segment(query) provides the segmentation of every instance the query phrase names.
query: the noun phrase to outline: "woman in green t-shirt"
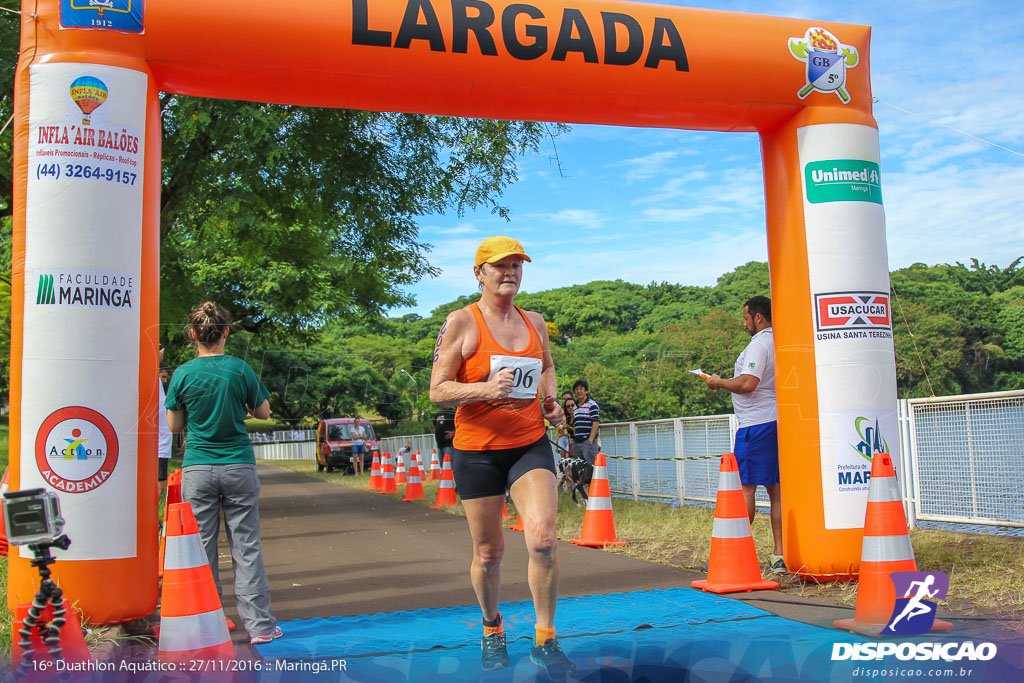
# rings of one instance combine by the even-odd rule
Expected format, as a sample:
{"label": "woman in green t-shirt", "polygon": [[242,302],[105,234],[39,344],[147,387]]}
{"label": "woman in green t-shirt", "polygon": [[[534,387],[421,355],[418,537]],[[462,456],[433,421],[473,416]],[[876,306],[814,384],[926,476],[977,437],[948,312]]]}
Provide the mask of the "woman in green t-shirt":
{"label": "woman in green t-shirt", "polygon": [[214,302],[207,302],[190,312],[186,330],[197,349],[196,358],[176,368],[168,388],[165,403],[168,425],[174,433],[187,429],[182,476],[182,498],[191,504],[214,579],[220,594],[217,545],[220,516],[222,512],[230,541],[235,580],[234,591],[237,609],[253,644],[267,643],[283,634],[271,612],[270,593],[261,551],[258,499],[260,488],[253,450],[243,421],[249,417],[270,418],[269,393],[246,362],[223,352],[230,330],[230,313]]}

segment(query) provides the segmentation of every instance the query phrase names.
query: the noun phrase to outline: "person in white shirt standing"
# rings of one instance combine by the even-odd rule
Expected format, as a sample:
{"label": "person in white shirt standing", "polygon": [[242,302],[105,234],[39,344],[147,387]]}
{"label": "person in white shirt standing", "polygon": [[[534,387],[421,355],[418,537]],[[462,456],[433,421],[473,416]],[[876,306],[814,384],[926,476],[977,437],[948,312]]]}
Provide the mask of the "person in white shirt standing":
{"label": "person in white shirt standing", "polygon": [[364,427],[360,425],[358,416],[356,417],[350,431],[352,454],[353,474],[357,476],[362,474],[364,470],[365,439],[367,435],[367,431]]}
{"label": "person in white shirt standing", "polygon": [[706,386],[713,390],[724,389],[732,393],[732,402],[739,424],[736,436],[735,453],[749,518],[752,524],[755,516],[755,493],[758,485],[764,485],[769,498],[771,524],[775,550],[769,559],[769,568],[776,573],[787,572],[783,558],[781,497],[778,456],[777,419],[774,362],[774,347],[771,318],[771,301],[765,296],[755,296],[747,301],[743,308],[743,326],[753,338],[737,359],[732,379],[724,379],[715,373],[706,379]]}
{"label": "person in white shirt standing", "polygon": [[159,350],[160,368],[160,375],[158,379],[158,396],[159,400],[158,417],[159,426],[158,433],[158,501],[163,496],[167,486],[168,466],[172,453],[173,436],[167,424],[166,411],[162,409],[166,398],[164,384],[167,373],[163,364],[164,348],[160,346]]}

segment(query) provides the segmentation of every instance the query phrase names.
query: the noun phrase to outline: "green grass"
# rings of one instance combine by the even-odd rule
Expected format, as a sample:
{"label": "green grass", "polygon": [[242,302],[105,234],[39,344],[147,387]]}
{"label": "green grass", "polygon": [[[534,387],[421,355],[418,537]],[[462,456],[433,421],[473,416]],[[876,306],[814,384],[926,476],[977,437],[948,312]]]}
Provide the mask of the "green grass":
{"label": "green grass", "polygon": [[[918,529],[910,533],[919,569],[946,572],[950,578],[950,588],[945,607],[964,615],[979,615],[1018,619],[1024,618],[1024,538]],[[663,503],[614,498],[612,502],[617,539],[628,542],[626,546],[604,549],[647,561],[696,571],[708,564],[713,511],[710,507],[690,505],[675,508]],[[823,600],[852,607],[856,600],[856,583],[833,583],[821,584],[803,580],[793,575],[776,575],[765,572],[765,578],[780,581],[782,592],[816,601]],[[356,477],[317,471],[313,461],[273,461],[272,466],[351,488],[366,489],[369,473]],[[585,508],[576,506],[567,494],[561,493],[559,500],[557,534],[561,540],[578,538]],[[765,559],[773,549],[768,515],[759,512],[752,529],[759,556]],[[425,498],[416,504],[431,505],[436,498],[437,482],[423,482]],[[448,513],[464,516],[460,505]],[[386,494],[400,499],[401,494]]]}
{"label": "green grass", "polygon": [[[11,648],[12,624],[13,620],[12,615],[6,607],[7,599],[7,578],[8,566],[7,557],[3,555],[0,559],[0,584],[3,588],[2,595],[3,605],[0,609],[0,673],[9,667],[10,654]],[[7,470],[8,463],[9,439],[9,426],[5,415],[0,426],[0,473]]]}

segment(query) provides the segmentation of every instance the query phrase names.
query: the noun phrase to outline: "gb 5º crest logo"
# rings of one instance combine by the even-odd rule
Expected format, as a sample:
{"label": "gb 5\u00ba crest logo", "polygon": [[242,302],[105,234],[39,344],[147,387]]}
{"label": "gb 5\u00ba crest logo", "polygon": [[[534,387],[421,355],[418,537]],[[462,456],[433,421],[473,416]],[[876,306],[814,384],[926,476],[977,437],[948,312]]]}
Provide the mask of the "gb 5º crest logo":
{"label": "gb 5\u00ba crest logo", "polygon": [[798,98],[804,99],[814,91],[826,93],[835,92],[843,104],[850,102],[851,97],[845,88],[847,67],[854,68],[859,62],[859,54],[855,47],[841,44],[833,34],[824,28],[812,27],[807,30],[803,38],[789,38],[789,50],[795,58],[806,63],[806,83],[798,92]]}
{"label": "gb 5\u00ba crest logo", "polygon": [[925,572],[908,571],[904,572],[892,572],[890,576],[895,588],[896,599],[894,609],[888,624],[880,635],[900,634],[904,635],[923,634],[931,630],[935,622],[936,602],[945,599],[948,591],[949,583],[948,575],[941,572]]}

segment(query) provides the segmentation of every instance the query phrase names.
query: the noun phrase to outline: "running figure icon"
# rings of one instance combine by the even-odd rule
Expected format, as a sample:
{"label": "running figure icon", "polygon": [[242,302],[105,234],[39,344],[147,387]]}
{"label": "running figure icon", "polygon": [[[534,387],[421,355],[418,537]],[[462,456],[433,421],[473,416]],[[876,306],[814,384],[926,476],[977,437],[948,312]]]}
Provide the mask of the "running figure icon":
{"label": "running figure icon", "polygon": [[[910,598],[902,612],[889,624],[888,629],[893,630],[896,623],[905,617],[908,621],[915,617],[933,612],[931,608],[922,601],[926,598],[933,598],[939,593],[939,589],[929,590],[935,581],[934,575],[928,574],[924,580],[911,582],[903,597]],[[917,586],[916,595],[910,596]]]}

